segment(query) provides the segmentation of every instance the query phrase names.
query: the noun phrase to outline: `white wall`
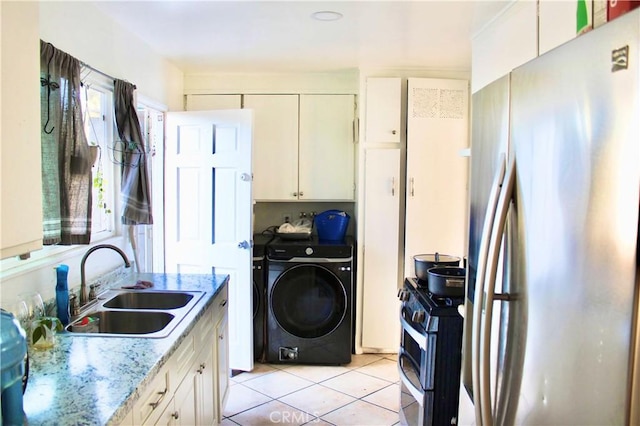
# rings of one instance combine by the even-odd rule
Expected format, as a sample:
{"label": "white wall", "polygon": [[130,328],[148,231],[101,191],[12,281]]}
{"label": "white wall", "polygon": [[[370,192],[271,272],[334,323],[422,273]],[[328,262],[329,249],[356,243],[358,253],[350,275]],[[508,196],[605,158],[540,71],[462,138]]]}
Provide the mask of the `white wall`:
{"label": "white wall", "polygon": [[40,2],[40,35],[41,39],[68,53],[83,62],[113,77],[126,80],[136,85],[138,94],[167,106],[169,110],[182,110],[183,102],[183,73],[175,66],[163,58],[142,41],[106,16],[90,3],[75,1]]}
{"label": "white wall", "polygon": [[[139,95],[171,110],[183,110],[183,75],[180,70],[160,56],[144,43],[112,21],[93,6],[83,2],[70,1],[66,2],[39,2],[39,26],[40,38],[104,73],[136,84]],[[0,276],[0,306],[7,306],[20,292],[39,291],[45,300],[55,297],[55,273],[54,268],[57,264],[64,263],[70,266],[69,287],[77,287],[80,283],[80,261],[88,246],[79,246],[75,248],[56,249],[61,252],[54,256],[45,256],[47,248],[32,253],[32,258],[27,261],[8,259],[2,262]],[[87,264],[87,277],[89,282],[95,277],[122,265],[122,259],[110,250],[100,250],[91,256]],[[124,237],[115,237],[108,242],[123,247],[127,246]],[[16,25],[33,26],[35,22],[27,20]],[[14,36],[2,30],[2,38]],[[24,82],[38,86],[39,81]],[[7,116],[3,109],[2,114],[3,121]],[[39,44],[34,52],[38,56]],[[39,58],[34,64],[39,65]]]}

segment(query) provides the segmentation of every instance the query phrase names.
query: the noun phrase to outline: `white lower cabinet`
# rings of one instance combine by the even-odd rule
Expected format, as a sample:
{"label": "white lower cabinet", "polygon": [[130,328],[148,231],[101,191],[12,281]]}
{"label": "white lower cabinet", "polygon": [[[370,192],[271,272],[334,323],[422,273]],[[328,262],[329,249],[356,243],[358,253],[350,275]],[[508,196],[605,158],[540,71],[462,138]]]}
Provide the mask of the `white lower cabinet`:
{"label": "white lower cabinet", "polygon": [[203,351],[200,362],[197,367],[197,374],[194,375],[194,382],[196,405],[197,409],[196,414],[196,424],[207,425],[214,424],[221,421],[217,418],[215,397],[216,395],[215,390],[216,380],[214,367],[215,365],[213,355],[213,345],[208,345]]}
{"label": "white lower cabinet", "polygon": [[[228,328],[228,310],[226,309],[218,309],[214,321],[216,325],[215,330],[216,341],[214,351],[215,357],[216,379],[214,385],[217,391],[216,406],[216,414],[217,422],[221,423],[222,415],[229,393],[230,372],[229,365],[229,351]],[[226,296],[224,302],[226,305]]]}
{"label": "white lower cabinet", "polygon": [[227,324],[228,312],[227,306],[228,292],[226,285],[191,332],[184,340],[158,374],[144,390],[140,398],[134,405],[133,412],[128,414],[122,424],[151,425],[208,425],[220,423],[229,385]]}
{"label": "white lower cabinet", "polygon": [[196,424],[195,390],[193,382],[187,377],[180,386],[176,390],[174,395],[156,423],[156,425],[180,425],[191,426]]}
{"label": "white lower cabinet", "polygon": [[171,359],[163,369],[143,392],[140,398],[134,406],[133,415],[133,424],[139,425],[146,424],[155,424],[159,419],[161,414],[168,405],[172,399],[171,392],[169,385],[170,381]]}
{"label": "white lower cabinet", "polygon": [[216,346],[215,321],[218,315],[225,315],[219,310],[226,311],[226,294],[222,294],[214,301],[214,305],[200,323],[198,332],[195,337],[195,345],[200,351],[193,364],[191,370],[193,386],[195,393],[194,397],[196,410],[195,413],[196,417],[195,424],[202,425],[210,425],[216,423],[216,401],[217,397],[215,393],[216,376],[215,373],[215,362],[213,356],[214,347]]}
{"label": "white lower cabinet", "polygon": [[365,163],[364,234],[362,240],[364,244],[363,284],[362,345],[365,350],[371,348],[396,351],[399,340],[398,298],[397,293],[399,281],[400,201],[400,149],[376,149],[365,150]]}

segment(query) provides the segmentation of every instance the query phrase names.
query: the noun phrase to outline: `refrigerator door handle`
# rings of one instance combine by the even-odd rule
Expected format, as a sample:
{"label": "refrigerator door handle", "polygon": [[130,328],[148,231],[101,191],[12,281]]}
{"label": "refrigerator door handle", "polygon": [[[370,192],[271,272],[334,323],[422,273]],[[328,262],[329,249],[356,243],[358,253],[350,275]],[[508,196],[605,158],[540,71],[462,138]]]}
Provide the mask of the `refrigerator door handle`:
{"label": "refrigerator door handle", "polygon": [[500,250],[510,203],[514,195],[516,171],[515,156],[510,161],[496,209],[495,221],[491,231],[484,282],[485,286],[484,303],[485,315],[480,332],[480,368],[479,373],[481,400],[482,426],[493,426],[493,410],[491,404],[490,375],[490,355],[491,329],[493,310],[493,304],[494,300],[510,301],[507,294],[498,295],[494,294]]}
{"label": "refrigerator door handle", "polygon": [[504,179],[506,166],[506,157],[504,153],[500,153],[498,165],[491,188],[487,204],[487,209],[485,215],[480,243],[478,258],[478,268],[476,276],[472,322],[471,345],[471,365],[473,392],[473,399],[475,411],[476,425],[482,425],[482,405],[480,387],[480,333],[483,309],[484,289],[484,281],[489,244],[489,240],[495,218],[496,207],[500,193],[501,187]]}

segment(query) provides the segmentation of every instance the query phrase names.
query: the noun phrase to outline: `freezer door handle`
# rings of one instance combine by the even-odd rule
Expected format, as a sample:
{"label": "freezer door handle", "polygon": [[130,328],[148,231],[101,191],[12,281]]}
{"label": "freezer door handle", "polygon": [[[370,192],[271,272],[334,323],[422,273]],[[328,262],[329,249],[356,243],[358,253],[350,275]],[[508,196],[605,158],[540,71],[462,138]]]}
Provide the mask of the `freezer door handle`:
{"label": "freezer door handle", "polygon": [[493,410],[491,404],[490,369],[490,356],[491,330],[493,310],[493,302],[497,299],[507,302],[511,299],[507,294],[496,297],[495,290],[496,280],[500,250],[510,204],[514,194],[516,170],[515,157],[510,160],[496,208],[495,222],[492,228],[484,280],[485,290],[485,297],[484,304],[485,315],[480,331],[480,369],[479,373],[481,398],[482,426],[493,426]]}
{"label": "freezer door handle", "polygon": [[480,368],[480,329],[483,311],[482,301],[484,296],[484,279],[487,262],[487,256],[492,228],[495,218],[496,207],[498,200],[502,183],[504,179],[506,167],[506,157],[504,153],[501,153],[498,162],[498,168],[494,177],[489,195],[483,226],[478,256],[478,267],[476,277],[472,321],[472,332],[470,333],[471,343],[471,365],[473,392],[473,399],[475,411],[476,423],[482,426],[482,405],[480,387],[480,378],[479,374]]}

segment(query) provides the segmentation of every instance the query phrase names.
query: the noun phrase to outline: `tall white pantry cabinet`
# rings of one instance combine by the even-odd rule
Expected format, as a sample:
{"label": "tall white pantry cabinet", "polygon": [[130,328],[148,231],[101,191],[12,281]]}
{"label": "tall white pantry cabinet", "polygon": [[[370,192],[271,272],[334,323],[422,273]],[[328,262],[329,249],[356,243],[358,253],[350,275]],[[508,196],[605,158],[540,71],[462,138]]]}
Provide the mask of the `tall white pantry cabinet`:
{"label": "tall white pantry cabinet", "polygon": [[365,352],[382,351],[396,351],[399,343],[399,329],[397,289],[399,278],[400,228],[400,215],[402,198],[401,189],[401,143],[403,139],[401,124],[402,82],[400,78],[370,78],[366,79],[365,123],[364,148],[362,152],[364,157],[363,196],[363,230],[358,242],[363,243],[362,282],[362,337],[361,346]]}
{"label": "tall white pantry cabinet", "polygon": [[407,92],[407,148],[406,181],[405,244],[404,276],[415,277],[413,255],[436,252],[461,257],[465,255],[467,221],[468,159],[462,155],[469,145],[469,84],[467,80],[425,78],[409,78]]}

